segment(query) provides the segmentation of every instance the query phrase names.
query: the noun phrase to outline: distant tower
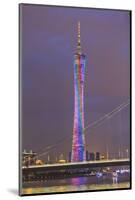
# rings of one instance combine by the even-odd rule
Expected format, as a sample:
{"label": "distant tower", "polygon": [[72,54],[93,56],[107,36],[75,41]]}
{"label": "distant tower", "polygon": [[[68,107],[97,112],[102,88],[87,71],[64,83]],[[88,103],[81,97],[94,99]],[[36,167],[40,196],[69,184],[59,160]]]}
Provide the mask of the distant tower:
{"label": "distant tower", "polygon": [[84,132],[84,83],[85,67],[86,57],[85,55],[81,53],[80,31],[80,22],[78,22],[78,36],[77,47],[77,51],[74,55],[74,119],[73,132],[72,149],[71,162],[78,162],[85,161],[86,159],[85,141]]}

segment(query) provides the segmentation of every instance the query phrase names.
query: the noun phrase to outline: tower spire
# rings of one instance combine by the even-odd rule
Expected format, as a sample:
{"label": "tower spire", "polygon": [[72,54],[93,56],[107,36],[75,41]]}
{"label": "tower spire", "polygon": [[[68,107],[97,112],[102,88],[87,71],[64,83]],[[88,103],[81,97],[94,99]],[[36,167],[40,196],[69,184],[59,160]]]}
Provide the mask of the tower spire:
{"label": "tower spire", "polygon": [[78,26],[77,39],[77,50],[78,54],[81,54],[81,47],[80,34],[80,21],[78,21]]}

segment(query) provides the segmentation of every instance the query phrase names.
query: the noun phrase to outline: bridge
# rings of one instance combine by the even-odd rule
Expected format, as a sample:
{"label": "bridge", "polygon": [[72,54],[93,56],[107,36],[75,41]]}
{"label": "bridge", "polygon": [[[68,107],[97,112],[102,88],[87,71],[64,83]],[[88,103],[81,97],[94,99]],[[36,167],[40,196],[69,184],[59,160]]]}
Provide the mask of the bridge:
{"label": "bridge", "polygon": [[110,160],[101,160],[91,161],[79,162],[69,163],[71,162],[65,163],[61,163],[63,164],[57,163],[52,164],[38,165],[33,165],[28,167],[24,166],[22,167],[23,171],[32,171],[39,170],[37,171],[42,170],[53,170],[66,169],[70,169],[87,168],[95,168],[102,167],[119,166],[123,166],[130,165],[130,160],[128,159],[114,159]]}
{"label": "bridge", "polygon": [[110,167],[129,166],[130,166],[130,160],[128,159],[114,159],[110,160],[89,161],[73,163],[68,163],[60,164],[58,163],[54,164],[38,165],[28,166],[30,167],[23,166],[22,168],[23,176],[23,180],[27,181],[28,180],[35,180],[46,179],[46,180],[50,178],[61,178],[70,177],[83,176],[88,173],[90,173],[93,169],[98,168],[103,169],[101,168]]}

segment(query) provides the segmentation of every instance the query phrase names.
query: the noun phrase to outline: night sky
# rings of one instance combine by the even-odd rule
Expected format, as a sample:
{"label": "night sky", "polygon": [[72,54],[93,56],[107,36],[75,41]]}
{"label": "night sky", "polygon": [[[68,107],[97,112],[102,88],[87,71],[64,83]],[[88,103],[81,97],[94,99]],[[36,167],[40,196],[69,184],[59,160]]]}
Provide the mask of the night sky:
{"label": "night sky", "polygon": [[[32,149],[33,151],[40,152],[49,145],[55,144],[63,138],[72,136],[73,124],[74,101],[73,70],[74,54],[76,50],[77,42],[77,24],[79,20],[81,24],[81,41],[82,51],[87,57],[86,66],[85,89],[85,126],[100,118],[130,98],[130,13],[126,11],[72,8],[31,5],[25,4],[21,6],[21,35],[22,41],[21,52],[22,67],[21,65],[22,77],[22,148],[28,150]],[[125,156],[126,149],[129,149],[130,133],[130,124],[129,115],[130,110],[129,105],[118,114],[100,126],[86,130],[86,143],[88,151],[98,151],[105,155],[107,146],[110,156],[115,157],[120,148]],[[53,161],[56,156],[58,157],[62,152],[66,158],[71,150],[71,139],[62,142],[48,153]]]}

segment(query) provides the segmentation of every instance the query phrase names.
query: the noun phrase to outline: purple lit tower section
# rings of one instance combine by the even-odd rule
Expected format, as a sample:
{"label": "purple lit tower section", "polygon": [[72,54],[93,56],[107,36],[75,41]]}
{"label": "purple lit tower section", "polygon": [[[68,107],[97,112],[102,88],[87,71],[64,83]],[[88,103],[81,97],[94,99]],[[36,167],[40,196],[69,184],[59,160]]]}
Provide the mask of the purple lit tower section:
{"label": "purple lit tower section", "polygon": [[86,57],[85,55],[81,53],[80,32],[80,22],[78,22],[78,36],[77,47],[77,51],[74,55],[74,119],[73,132],[72,149],[71,162],[81,162],[86,160],[85,140],[84,133],[84,86],[85,68]]}

